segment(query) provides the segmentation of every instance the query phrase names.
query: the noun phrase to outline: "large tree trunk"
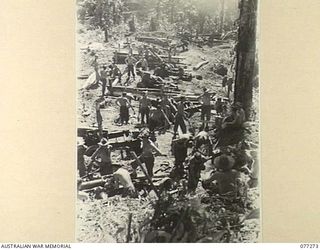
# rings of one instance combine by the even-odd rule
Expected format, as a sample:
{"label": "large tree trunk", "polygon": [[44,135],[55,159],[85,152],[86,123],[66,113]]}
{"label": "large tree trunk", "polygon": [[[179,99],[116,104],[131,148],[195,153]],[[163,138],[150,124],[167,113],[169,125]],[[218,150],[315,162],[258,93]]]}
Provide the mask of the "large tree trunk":
{"label": "large tree trunk", "polygon": [[252,104],[253,84],[255,68],[257,66],[255,61],[256,47],[256,35],[257,13],[257,8],[258,0],[241,0],[240,5],[240,16],[239,23],[238,40],[237,51],[236,74],[235,85],[234,100],[237,102],[241,102],[246,112],[247,117],[250,118],[250,112]]}

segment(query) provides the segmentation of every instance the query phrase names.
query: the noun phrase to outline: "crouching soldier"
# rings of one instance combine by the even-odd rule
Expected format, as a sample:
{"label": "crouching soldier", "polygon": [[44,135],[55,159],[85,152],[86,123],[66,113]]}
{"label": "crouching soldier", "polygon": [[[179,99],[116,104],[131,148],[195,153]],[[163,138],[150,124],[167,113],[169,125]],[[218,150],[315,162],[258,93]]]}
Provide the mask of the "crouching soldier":
{"label": "crouching soldier", "polygon": [[203,187],[212,193],[216,193],[220,195],[225,195],[236,196],[238,192],[238,186],[240,179],[240,173],[236,170],[232,169],[234,165],[235,161],[233,157],[224,154],[224,155],[219,156],[214,159],[214,164],[217,169],[217,171],[213,173],[210,177],[202,182]]}
{"label": "crouching soldier", "polygon": [[114,188],[119,188],[119,184],[121,184],[123,187],[124,188],[123,195],[124,196],[128,195],[132,197],[137,197],[137,193],[135,188],[132,182],[130,174],[127,170],[123,168],[120,168],[115,172],[113,174]]}

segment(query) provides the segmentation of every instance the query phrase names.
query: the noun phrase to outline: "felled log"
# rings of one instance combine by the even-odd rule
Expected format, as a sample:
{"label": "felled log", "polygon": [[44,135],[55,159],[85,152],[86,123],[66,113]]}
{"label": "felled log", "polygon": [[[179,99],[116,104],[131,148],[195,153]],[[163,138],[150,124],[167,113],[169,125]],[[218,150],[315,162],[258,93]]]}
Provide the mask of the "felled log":
{"label": "felled log", "polygon": [[[159,58],[158,58],[151,53],[151,56],[148,57],[148,63],[150,67],[151,65],[155,66],[159,65],[162,61],[167,62],[168,62],[169,57],[166,55],[158,55],[161,59],[159,62]],[[114,55],[113,60],[118,64],[125,64],[125,60],[128,55],[128,53],[126,52],[115,52]],[[184,57],[175,56],[171,56],[171,62],[169,63],[176,64],[178,63],[181,62],[179,61],[184,59]],[[139,56],[139,54],[134,52],[132,56],[137,60],[138,60]]]}
{"label": "felled log", "polygon": [[151,31],[147,32],[140,32],[136,34],[140,37],[153,37],[162,38],[166,38],[171,35],[170,32],[160,31]]}
{"label": "felled log", "polygon": [[[194,102],[198,102],[198,100],[199,96],[190,94],[183,94],[183,97],[184,95],[186,101]],[[179,101],[181,97],[182,96],[172,96],[172,97],[175,101]],[[215,94],[214,92],[213,94]]]}
{"label": "felled log", "polygon": [[89,75],[87,74],[83,74],[85,75],[81,75],[76,78],[80,80],[88,79]]}
{"label": "felled log", "polygon": [[197,64],[197,65],[193,67],[193,70],[198,70],[205,65],[209,63],[209,61],[207,60],[202,62],[201,62]]}
{"label": "felled log", "polygon": [[162,46],[163,47],[168,47],[169,45],[169,44],[168,40],[164,38],[150,37],[145,37],[139,36],[141,37],[136,37],[136,40],[141,42],[150,43]]}
{"label": "felled log", "polygon": [[[169,174],[164,174],[160,175],[155,175],[151,178],[155,179],[155,180],[164,178],[169,176]],[[147,178],[144,174],[143,176],[141,175],[142,176],[138,176],[134,178],[131,178],[136,181],[142,181],[147,179]]]}
{"label": "felled log", "polygon": [[180,92],[175,90],[171,90],[169,91],[153,88],[140,88],[128,87],[120,86],[117,86],[113,87],[113,92],[123,92],[135,94],[143,94],[143,92],[148,91],[148,95],[150,93],[158,93],[173,94],[171,93],[179,94]]}
{"label": "felled log", "polygon": [[[198,102],[198,98],[199,96],[189,93],[182,93],[181,91],[171,90],[168,91],[166,90],[151,88],[137,88],[121,86],[117,86],[113,88],[114,94],[116,96],[120,96],[123,92],[130,93],[136,95],[141,95],[145,92],[147,91],[149,97],[159,97],[163,95],[164,94],[172,98],[177,101],[179,101],[182,95],[185,97],[186,101],[194,102]],[[216,93],[211,93],[214,94]]]}
{"label": "felled log", "polygon": [[[94,180],[82,182],[79,188],[79,190],[86,190],[91,189],[97,187],[102,187],[104,186],[106,182],[105,179],[100,178]],[[148,178],[144,175],[142,176],[132,177],[131,177],[134,184],[140,183],[145,181]],[[156,182],[160,180],[169,176],[169,174],[163,174],[161,175],[156,175],[152,177],[155,183]],[[103,177],[105,178],[110,178],[112,177],[112,173],[111,175],[107,175]]]}
{"label": "felled log", "polygon": [[103,187],[105,185],[105,181],[101,178],[100,179],[92,180],[93,181],[82,182],[79,188],[79,190],[83,190],[90,189],[97,187]]}
{"label": "felled log", "polygon": [[149,48],[150,53],[157,59],[158,59],[160,63],[163,63],[163,60],[153,49]]}
{"label": "felled log", "polygon": [[[113,132],[108,132],[107,130],[103,130],[103,135],[105,138],[112,139],[121,137],[125,135],[128,136],[130,133],[130,131],[133,135],[134,136],[138,134],[140,132],[137,130],[125,130]],[[85,137],[89,134],[94,134],[98,132],[98,129],[94,128],[86,128],[82,127],[77,129],[77,136],[80,137]]]}

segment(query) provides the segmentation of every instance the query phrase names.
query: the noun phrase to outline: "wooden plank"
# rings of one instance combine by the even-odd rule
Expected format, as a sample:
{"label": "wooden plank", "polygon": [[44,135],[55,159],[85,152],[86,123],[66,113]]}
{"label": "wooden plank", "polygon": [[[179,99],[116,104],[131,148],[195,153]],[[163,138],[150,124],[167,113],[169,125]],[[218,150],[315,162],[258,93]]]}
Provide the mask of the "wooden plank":
{"label": "wooden plank", "polygon": [[206,65],[210,62],[208,61],[204,61],[197,64],[197,65],[193,67],[193,70],[198,70],[205,65]]}

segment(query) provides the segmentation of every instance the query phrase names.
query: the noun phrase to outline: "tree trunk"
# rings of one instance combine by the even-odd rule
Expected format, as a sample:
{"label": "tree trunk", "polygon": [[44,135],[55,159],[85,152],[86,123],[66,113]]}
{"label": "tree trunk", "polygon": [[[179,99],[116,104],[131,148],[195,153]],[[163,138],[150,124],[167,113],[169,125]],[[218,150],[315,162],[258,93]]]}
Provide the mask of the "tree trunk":
{"label": "tree trunk", "polygon": [[236,71],[234,98],[235,102],[240,102],[243,106],[245,111],[248,119],[250,116],[250,110],[252,105],[253,83],[254,77],[255,67],[257,67],[255,60],[256,48],[256,35],[257,13],[257,0],[241,0],[240,5],[240,14],[238,36],[237,52]]}
{"label": "tree trunk", "polygon": [[174,0],[171,1],[170,16],[170,23],[174,23],[175,18],[174,15],[175,17],[176,7],[176,1]]}
{"label": "tree trunk", "polygon": [[158,23],[159,21],[160,16],[161,12],[160,14],[161,10],[161,0],[159,0],[157,1],[156,10],[156,16]]}
{"label": "tree trunk", "polygon": [[206,20],[206,16],[205,13],[199,13],[199,30],[198,34],[203,34],[204,32],[204,25]]}
{"label": "tree trunk", "polygon": [[223,0],[221,0],[221,6],[220,21],[220,33],[222,36],[224,25],[224,19],[225,5],[225,1]]}

